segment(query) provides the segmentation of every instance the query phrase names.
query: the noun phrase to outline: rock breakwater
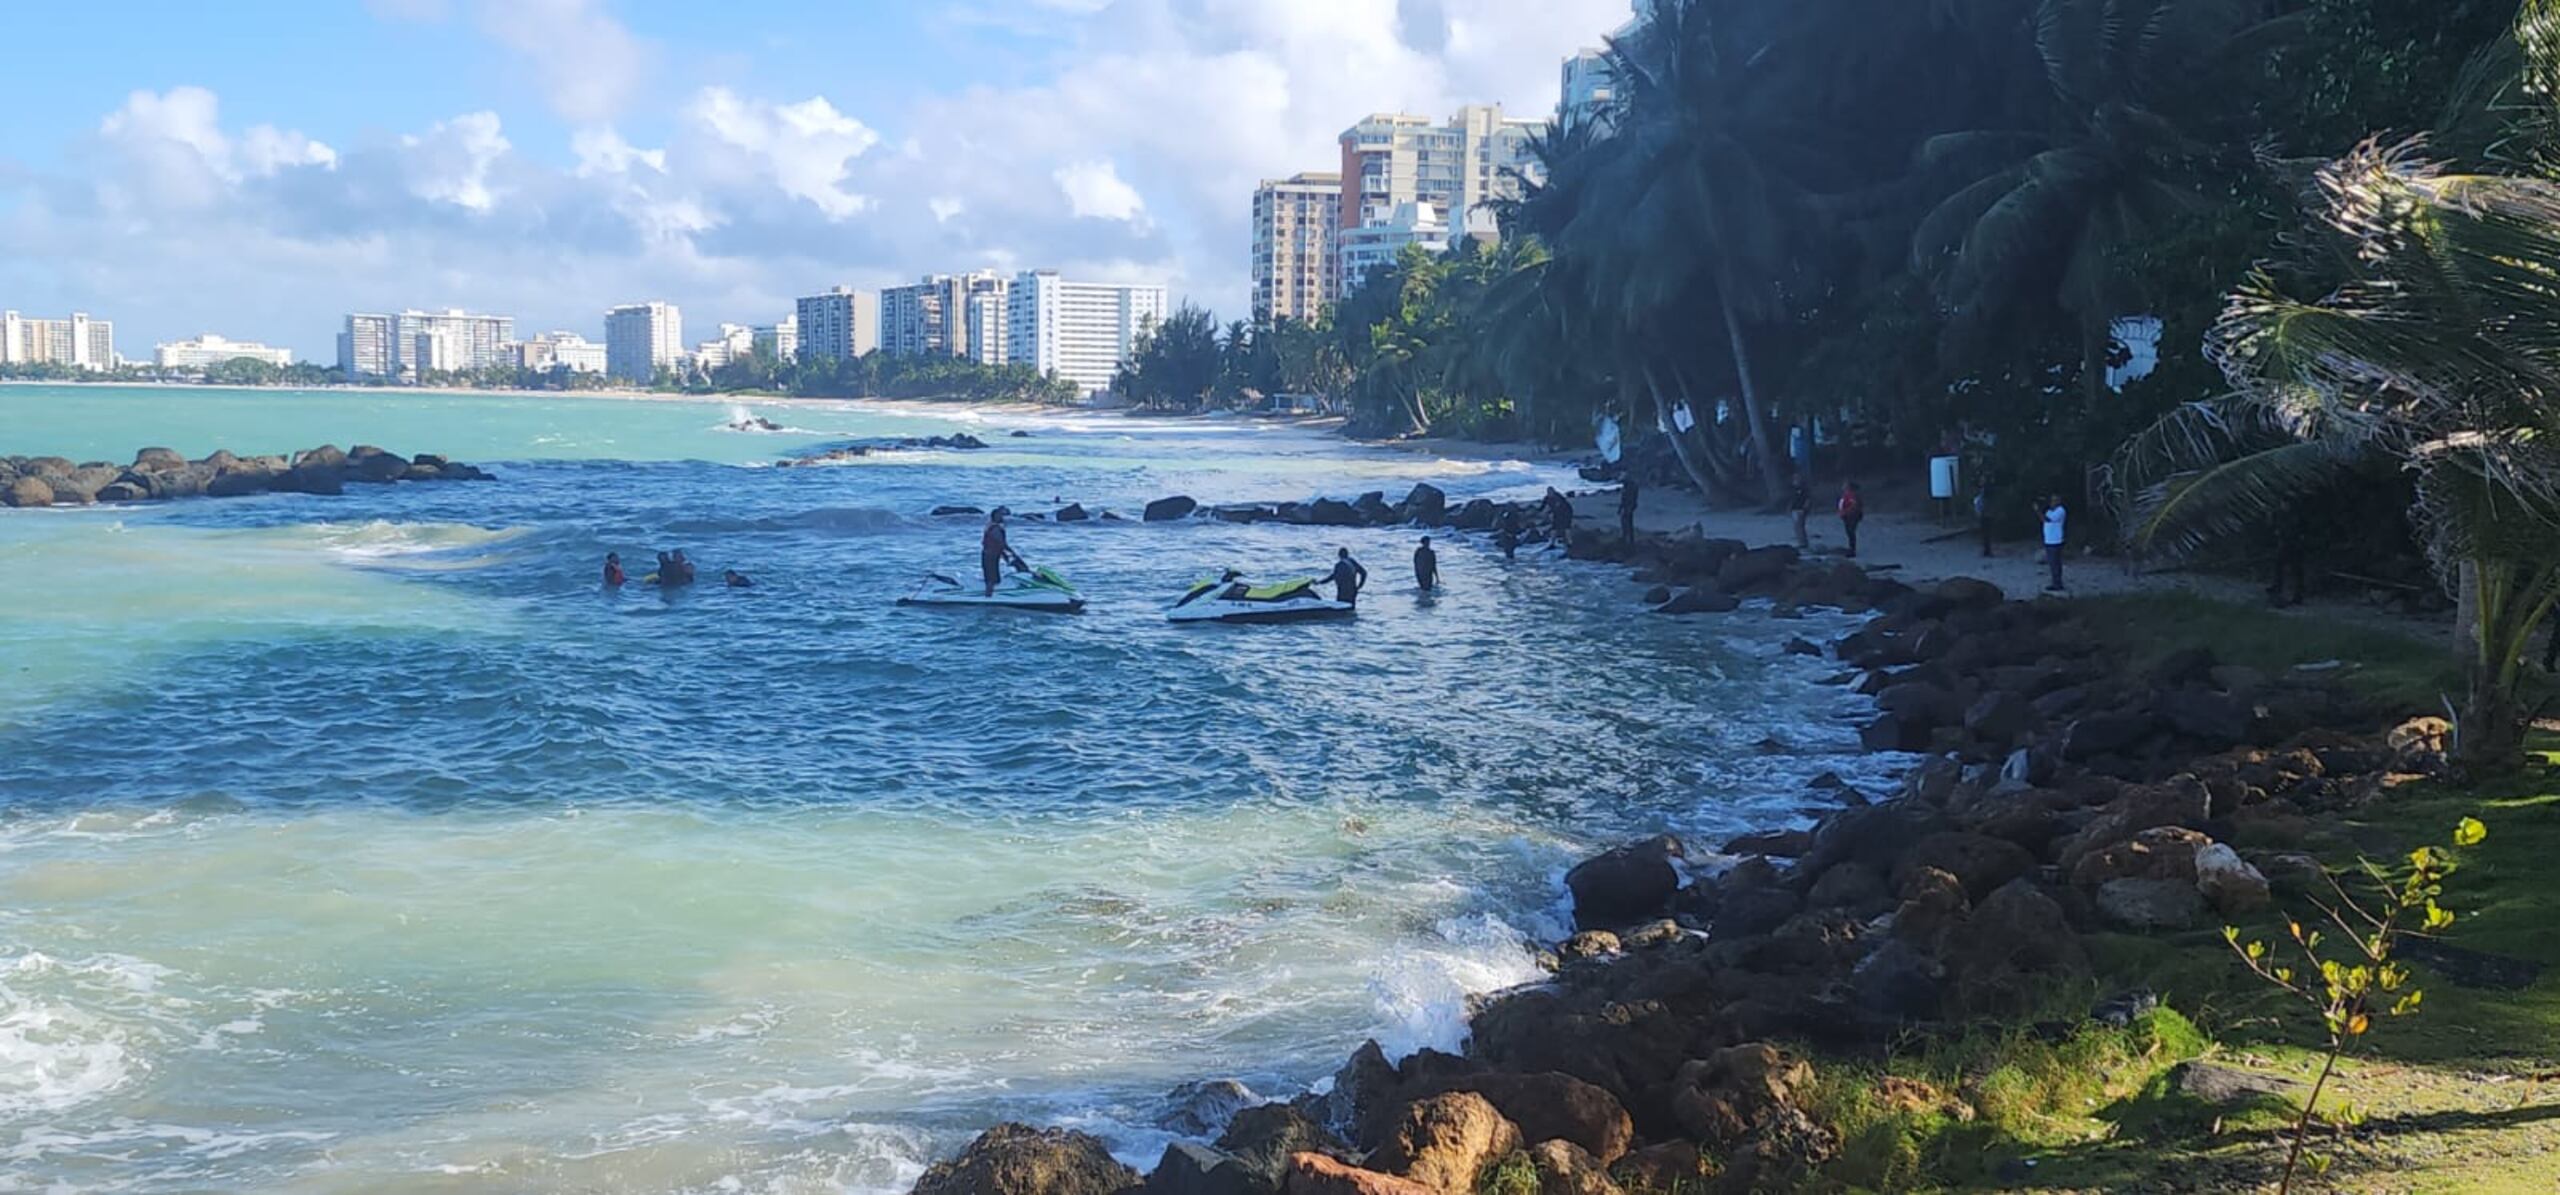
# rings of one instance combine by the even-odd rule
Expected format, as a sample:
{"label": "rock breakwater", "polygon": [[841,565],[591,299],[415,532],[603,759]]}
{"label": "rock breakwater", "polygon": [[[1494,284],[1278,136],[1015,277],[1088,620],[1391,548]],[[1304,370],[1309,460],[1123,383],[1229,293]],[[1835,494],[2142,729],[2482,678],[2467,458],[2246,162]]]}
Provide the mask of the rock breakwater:
{"label": "rock breakwater", "polygon": [[296,454],[243,456],[221,449],[195,461],[165,447],[143,448],[128,466],[96,461],[77,463],[62,457],[0,457],[0,504],[17,507],[130,503],[200,497],[230,497],[269,493],[340,494],[350,484],[385,484],[404,481],[494,480],[485,470],[429,453],[406,457],[366,444],[347,450],[325,445]]}

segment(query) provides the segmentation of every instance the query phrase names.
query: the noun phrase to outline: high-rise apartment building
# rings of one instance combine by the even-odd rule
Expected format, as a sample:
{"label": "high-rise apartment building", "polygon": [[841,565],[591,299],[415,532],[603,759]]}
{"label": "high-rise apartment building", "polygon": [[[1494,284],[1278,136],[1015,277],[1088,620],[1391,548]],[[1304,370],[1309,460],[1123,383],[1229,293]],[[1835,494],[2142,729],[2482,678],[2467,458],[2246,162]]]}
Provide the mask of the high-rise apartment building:
{"label": "high-rise apartment building", "polygon": [[694,365],[705,371],[722,367],[749,356],[755,342],[754,329],[750,326],[731,323],[721,323],[718,337],[699,343],[693,353]]}
{"label": "high-rise apartment building", "polygon": [[[882,314],[881,295],[837,286],[824,293],[797,299],[794,317],[796,354],[809,359],[855,359],[869,354],[880,347]],[[777,359],[790,354],[777,351]]]}
{"label": "high-rise apartment building", "polygon": [[556,368],[575,373],[603,374],[606,369],[606,347],[571,331],[552,331],[513,345],[514,363],[519,368],[535,371],[548,371]]}
{"label": "high-rise apartment building", "polygon": [[892,356],[943,355],[974,358],[968,306],[973,295],[1003,296],[1008,284],[1003,277],[988,269],[962,275],[928,275],[916,284],[885,289],[880,294],[879,351]]}
{"label": "high-rise apartment building", "polygon": [[338,335],[338,364],[341,371],[350,377],[392,377],[398,372],[399,356],[395,347],[395,318],[389,314],[351,313],[345,317],[344,328]]}
{"label": "high-rise apartment building", "polygon": [[606,358],[609,377],[644,384],[654,379],[659,369],[673,366],[684,357],[680,309],[676,305],[658,301],[613,307],[606,314]]}
{"label": "high-rise apartment building", "polygon": [[[1618,83],[1608,52],[1598,48],[1585,48],[1563,61],[1562,88],[1557,117],[1559,125],[1588,124],[1608,125],[1614,122]],[[1654,17],[1660,0],[1633,0],[1633,18],[1610,34],[1611,43],[1621,43],[1640,32]]]}
{"label": "high-rise apartment building", "polygon": [[1338,225],[1345,231],[1388,219],[1405,203],[1427,203],[1458,227],[1486,220],[1480,209],[1498,199],[1518,196],[1518,176],[1535,168],[1530,143],[1546,122],[1505,118],[1499,105],[1467,106],[1449,120],[1437,123],[1411,114],[1373,114],[1344,132],[1340,139],[1341,159]]}
{"label": "high-rise apartment building", "polygon": [[993,286],[972,287],[966,297],[965,317],[968,334],[968,357],[980,365],[1001,366],[1010,362],[1010,282],[998,279]]}
{"label": "high-rise apartment building", "polygon": [[1164,321],[1168,310],[1167,291],[1161,286],[1082,283],[1066,281],[1056,271],[1033,271],[1015,276],[1008,289],[1008,358],[1013,363],[1031,365],[1044,375],[1069,380],[1088,393],[1108,390],[1120,366],[1133,356],[1139,339]]}
{"label": "high-rise apartment building", "polygon": [[1407,246],[1418,246],[1433,254],[1445,252],[1452,243],[1453,229],[1429,203],[1410,203],[1401,205],[1385,219],[1344,231],[1338,237],[1343,294],[1356,290],[1373,270],[1395,261]]}
{"label": "high-rise apartment building", "polygon": [[1252,312],[1257,324],[1283,319],[1311,321],[1338,292],[1337,237],[1342,193],[1341,176],[1333,173],[1301,173],[1284,180],[1263,180],[1254,194],[1252,218],[1253,237]]}
{"label": "high-rise apartment building", "polygon": [[[765,354],[768,360],[777,363],[796,359],[800,342],[798,317],[795,312],[772,325],[758,326],[753,331],[753,345]],[[870,322],[871,333],[870,342],[876,348],[877,334],[876,296],[873,296],[874,315]]]}
{"label": "high-rise apartment building", "polygon": [[293,364],[293,353],[288,349],[271,347],[257,342],[235,342],[216,334],[206,333],[194,339],[158,344],[155,349],[155,364],[162,369],[201,369],[243,358],[267,363],[281,368]]}
{"label": "high-rise apartment building", "polygon": [[113,348],[113,321],[92,319],[88,314],[75,312],[67,319],[29,318],[15,311],[0,312],[0,364],[56,364],[87,371],[107,371],[121,364]]}

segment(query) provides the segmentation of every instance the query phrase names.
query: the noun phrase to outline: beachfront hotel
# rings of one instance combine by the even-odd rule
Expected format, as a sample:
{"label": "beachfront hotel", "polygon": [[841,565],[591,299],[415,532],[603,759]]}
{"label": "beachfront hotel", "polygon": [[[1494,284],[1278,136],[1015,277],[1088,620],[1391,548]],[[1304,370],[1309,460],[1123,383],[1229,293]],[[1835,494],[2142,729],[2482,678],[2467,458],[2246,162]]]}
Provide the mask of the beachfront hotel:
{"label": "beachfront hotel", "polygon": [[1003,276],[989,269],[958,275],[927,275],[917,283],[880,291],[878,349],[889,356],[942,355],[978,359],[981,353],[974,349],[969,307],[974,297],[989,296],[1001,304],[1009,284]]}
{"label": "beachfront hotel", "polygon": [[409,309],[394,313],[349,313],[338,336],[338,365],[350,377],[396,377],[423,371],[471,370],[511,364],[509,347],[514,341],[514,317],[472,313],[457,308],[434,312]]}
{"label": "beachfront hotel", "polygon": [[204,369],[234,360],[247,359],[283,368],[293,364],[293,355],[290,349],[272,347],[256,342],[235,342],[214,333],[205,333],[195,338],[159,344],[155,348],[154,360],[157,367],[163,369]]}
{"label": "beachfront hotel", "polygon": [[1303,172],[1281,180],[1263,180],[1255,191],[1252,210],[1253,249],[1252,314],[1258,325],[1285,319],[1311,322],[1338,290],[1336,237],[1340,226],[1341,175],[1328,172]]}
{"label": "beachfront hotel", "polygon": [[607,372],[612,378],[646,384],[654,379],[659,369],[673,366],[684,357],[680,308],[673,304],[656,301],[616,306],[606,312],[606,350]]}
{"label": "beachfront hotel", "polygon": [[1373,270],[1394,262],[1407,246],[1417,246],[1434,255],[1446,251],[1452,243],[1452,228],[1427,201],[1402,204],[1385,219],[1343,230],[1339,235],[1339,265],[1342,296],[1355,292]]}
{"label": "beachfront hotel", "polygon": [[107,371],[120,364],[113,347],[113,321],[93,319],[85,313],[72,313],[68,319],[30,318],[13,310],[0,313],[0,364],[56,364],[86,371]]}
{"label": "beachfront hotel", "polygon": [[780,345],[781,326],[775,326],[773,350],[777,361],[795,354],[806,359],[856,359],[879,349],[883,305],[879,294],[837,286],[821,294],[798,298],[792,320],[794,345],[788,349]]}
{"label": "beachfront hotel", "polygon": [[518,368],[539,372],[560,368],[572,373],[603,374],[606,368],[606,347],[571,331],[552,331],[513,345],[514,363]]}
{"label": "beachfront hotel", "polygon": [[1120,366],[1134,355],[1138,341],[1163,321],[1168,311],[1167,289],[1161,286],[1072,282],[1053,271],[1031,271],[1015,276],[1008,288],[1007,356],[1012,363],[1031,365],[1042,374],[1071,381],[1088,393],[1108,390]]}

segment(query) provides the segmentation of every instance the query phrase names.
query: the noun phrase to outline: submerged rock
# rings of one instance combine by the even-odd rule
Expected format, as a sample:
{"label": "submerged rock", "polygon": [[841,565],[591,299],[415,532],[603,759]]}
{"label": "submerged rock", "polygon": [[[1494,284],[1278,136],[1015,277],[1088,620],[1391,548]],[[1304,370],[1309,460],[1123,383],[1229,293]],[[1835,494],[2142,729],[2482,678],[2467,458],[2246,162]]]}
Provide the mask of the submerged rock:
{"label": "submerged rock", "polygon": [[1172,496],[1148,502],[1143,511],[1143,521],[1150,522],[1174,521],[1190,517],[1200,506],[1195,500],[1187,496]]}
{"label": "submerged rock", "polygon": [[911,1195],[1112,1195],[1138,1185],[1139,1175],[1113,1158],[1101,1139],[1079,1132],[1008,1123],[996,1126],[972,1141],[958,1157],[934,1165],[916,1182]]}

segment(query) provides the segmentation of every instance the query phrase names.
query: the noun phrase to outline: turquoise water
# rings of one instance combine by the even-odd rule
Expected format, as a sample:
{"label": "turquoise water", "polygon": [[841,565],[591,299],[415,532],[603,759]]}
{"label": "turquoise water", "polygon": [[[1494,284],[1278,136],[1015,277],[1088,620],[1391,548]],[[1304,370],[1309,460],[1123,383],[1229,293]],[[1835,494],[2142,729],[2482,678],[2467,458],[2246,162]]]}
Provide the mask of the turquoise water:
{"label": "turquoise water", "polygon": [[[1852,700],[1779,645],[1835,624],[1631,617],[1630,586],[1611,572],[1443,544],[1449,594],[1425,604],[1402,577],[1410,533],[1122,523],[1021,527],[1017,546],[1082,583],[1095,606],[1081,618],[894,608],[917,573],[967,568],[976,522],[925,514],[946,501],[1041,510],[1057,498],[1126,511],[1171,491],[1222,502],[1439,483],[1455,494],[1533,492],[1561,477],[1530,463],[1448,463],[1265,425],[1091,415],[1032,419],[840,404],[754,404],[791,433],[731,433],[724,403],[0,386],[8,451],[122,459],[142,444],[249,452],[360,442],[475,460],[503,480],[117,509],[0,511],[0,1189],[901,1191],[928,1160],[1003,1117],[1084,1126],[1151,1162],[1171,1085],[1224,1074],[1279,1096],[1321,1079],[1358,1040],[1454,1046],[1468,994],[1534,978],[1524,943],[1560,929],[1557,875],[1595,843],[1669,827],[1702,838],[1801,816],[1805,777],[1876,766],[1855,752]],[[1317,569],[1342,544],[1366,558],[1378,580],[1357,623],[1289,628],[1172,627],[1158,606],[1195,576],[1231,564],[1267,575]],[[672,547],[759,578],[752,591],[598,592],[596,560]],[[987,452],[893,452],[837,468],[762,467],[804,447],[966,430],[990,439]]]}

